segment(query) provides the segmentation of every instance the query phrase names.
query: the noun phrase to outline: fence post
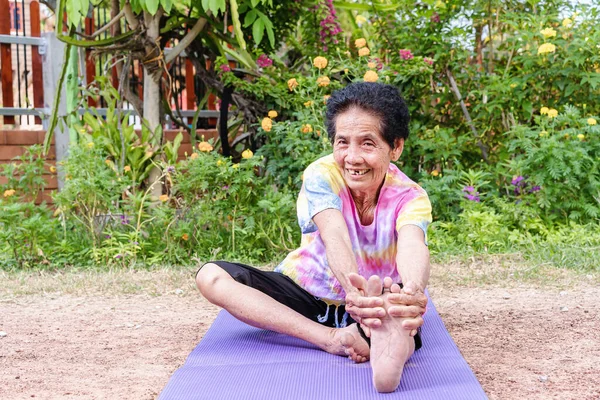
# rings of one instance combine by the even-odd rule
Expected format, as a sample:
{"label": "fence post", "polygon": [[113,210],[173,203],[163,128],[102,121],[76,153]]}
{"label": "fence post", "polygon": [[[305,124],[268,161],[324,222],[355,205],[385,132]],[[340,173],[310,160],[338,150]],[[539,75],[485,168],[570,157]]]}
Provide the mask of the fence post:
{"label": "fence post", "polygon": [[[52,32],[42,34],[46,41],[46,50],[43,56],[43,66],[44,102],[45,114],[49,115],[51,112],[56,91],[60,89],[61,95],[58,110],[58,116],[62,119],[66,114],[66,89],[57,87],[63,62],[65,48],[65,44],[56,38],[56,34]],[[54,131],[54,137],[56,160],[57,164],[67,156],[68,151],[69,137],[69,131],[65,124],[59,122]],[[64,175],[59,168],[58,179],[58,187],[60,191],[64,185]],[[45,130],[48,129],[48,119],[43,120]]]}
{"label": "fence post", "polygon": [[[2,103],[3,107],[13,107],[13,76],[11,50],[11,44],[4,43],[0,45],[0,60],[2,67],[0,73],[1,77],[2,95],[3,101]],[[0,34],[10,34],[10,23],[9,0],[0,0],[0,8],[2,11],[0,14]],[[4,124],[15,124],[15,120],[14,116],[4,116]]]}

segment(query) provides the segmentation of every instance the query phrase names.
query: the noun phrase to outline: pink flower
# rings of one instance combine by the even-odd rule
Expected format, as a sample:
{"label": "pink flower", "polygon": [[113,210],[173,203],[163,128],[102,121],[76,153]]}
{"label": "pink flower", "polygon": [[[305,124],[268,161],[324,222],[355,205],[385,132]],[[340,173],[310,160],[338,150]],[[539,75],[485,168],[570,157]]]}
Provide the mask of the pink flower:
{"label": "pink flower", "polygon": [[434,61],[433,59],[426,57],[423,60],[423,61],[431,66],[433,65]]}
{"label": "pink flower", "polygon": [[221,71],[224,72],[230,72],[231,70],[230,66],[226,64],[224,64],[220,66]]}
{"label": "pink flower", "polygon": [[413,58],[414,57],[411,51],[407,49],[403,49],[399,51],[399,53],[400,57],[404,60],[408,60]]}
{"label": "pink flower", "polygon": [[272,66],[273,62],[269,57],[264,54],[261,54],[257,59],[257,65],[262,68],[266,68]]}
{"label": "pink flower", "polygon": [[433,23],[439,23],[440,21],[440,17],[438,13],[436,12],[430,17],[430,21]]}

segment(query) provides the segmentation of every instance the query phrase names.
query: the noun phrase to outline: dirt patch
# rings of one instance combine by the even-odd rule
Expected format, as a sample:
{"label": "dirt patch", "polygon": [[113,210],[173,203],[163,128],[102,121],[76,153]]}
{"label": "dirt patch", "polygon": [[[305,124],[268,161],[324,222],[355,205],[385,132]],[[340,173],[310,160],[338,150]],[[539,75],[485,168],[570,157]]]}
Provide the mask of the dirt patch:
{"label": "dirt patch", "polygon": [[[157,271],[109,273],[63,273],[53,276],[35,274],[0,276],[0,330],[7,334],[0,338],[0,399],[69,399],[154,399],[165,386],[171,374],[179,367],[210,326],[218,310],[197,295],[190,280],[190,271]],[[568,275],[565,279],[543,286],[518,280],[501,287],[488,286],[472,287],[476,280],[433,279],[430,293],[450,333],[491,399],[600,399],[600,312],[597,306],[600,290],[595,284],[597,277]],[[443,271],[447,274],[464,267],[447,265]],[[35,295],[25,288],[24,284],[35,289]]]}

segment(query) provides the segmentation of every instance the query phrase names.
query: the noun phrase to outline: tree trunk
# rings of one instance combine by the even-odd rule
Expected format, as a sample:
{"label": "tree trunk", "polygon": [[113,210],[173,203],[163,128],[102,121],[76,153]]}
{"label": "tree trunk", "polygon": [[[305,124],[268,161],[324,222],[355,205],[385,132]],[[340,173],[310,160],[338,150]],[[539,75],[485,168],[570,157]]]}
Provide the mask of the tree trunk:
{"label": "tree trunk", "polygon": [[[144,64],[143,97],[143,118],[147,121],[149,129],[154,133],[158,133],[162,136],[154,139],[161,145],[163,140],[162,134],[162,130],[156,130],[160,123],[160,103],[161,99],[160,92],[160,72],[153,71],[149,71],[149,67],[155,64],[153,62],[148,64]],[[158,40],[160,33],[160,20],[162,13],[159,11],[153,16],[145,12],[145,22],[147,29],[146,34],[149,43],[158,44]],[[161,170],[155,166],[150,172],[149,177],[149,184],[152,185],[151,195],[158,198],[162,193],[163,187],[162,183],[157,182],[161,176]],[[149,54],[153,54],[152,48]],[[148,50],[145,54],[149,55]]]}

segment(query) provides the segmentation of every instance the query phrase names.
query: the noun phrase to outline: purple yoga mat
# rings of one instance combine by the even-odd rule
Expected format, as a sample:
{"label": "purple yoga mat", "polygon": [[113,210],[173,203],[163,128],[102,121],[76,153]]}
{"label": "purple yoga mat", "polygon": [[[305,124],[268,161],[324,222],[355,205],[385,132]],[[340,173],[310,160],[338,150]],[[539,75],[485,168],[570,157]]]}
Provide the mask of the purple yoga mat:
{"label": "purple yoga mat", "polygon": [[391,394],[378,394],[373,387],[370,363],[355,364],[349,359],[324,352],[307,342],[280,334],[251,327],[237,320],[225,311],[221,312],[198,346],[191,353],[183,366],[176,371],[161,394],[159,400],[225,399],[238,400],[285,400],[290,399],[323,400],[422,399],[487,399],[485,393],[448,333],[432,302],[430,300],[421,333],[424,345],[407,362],[399,388]]}

